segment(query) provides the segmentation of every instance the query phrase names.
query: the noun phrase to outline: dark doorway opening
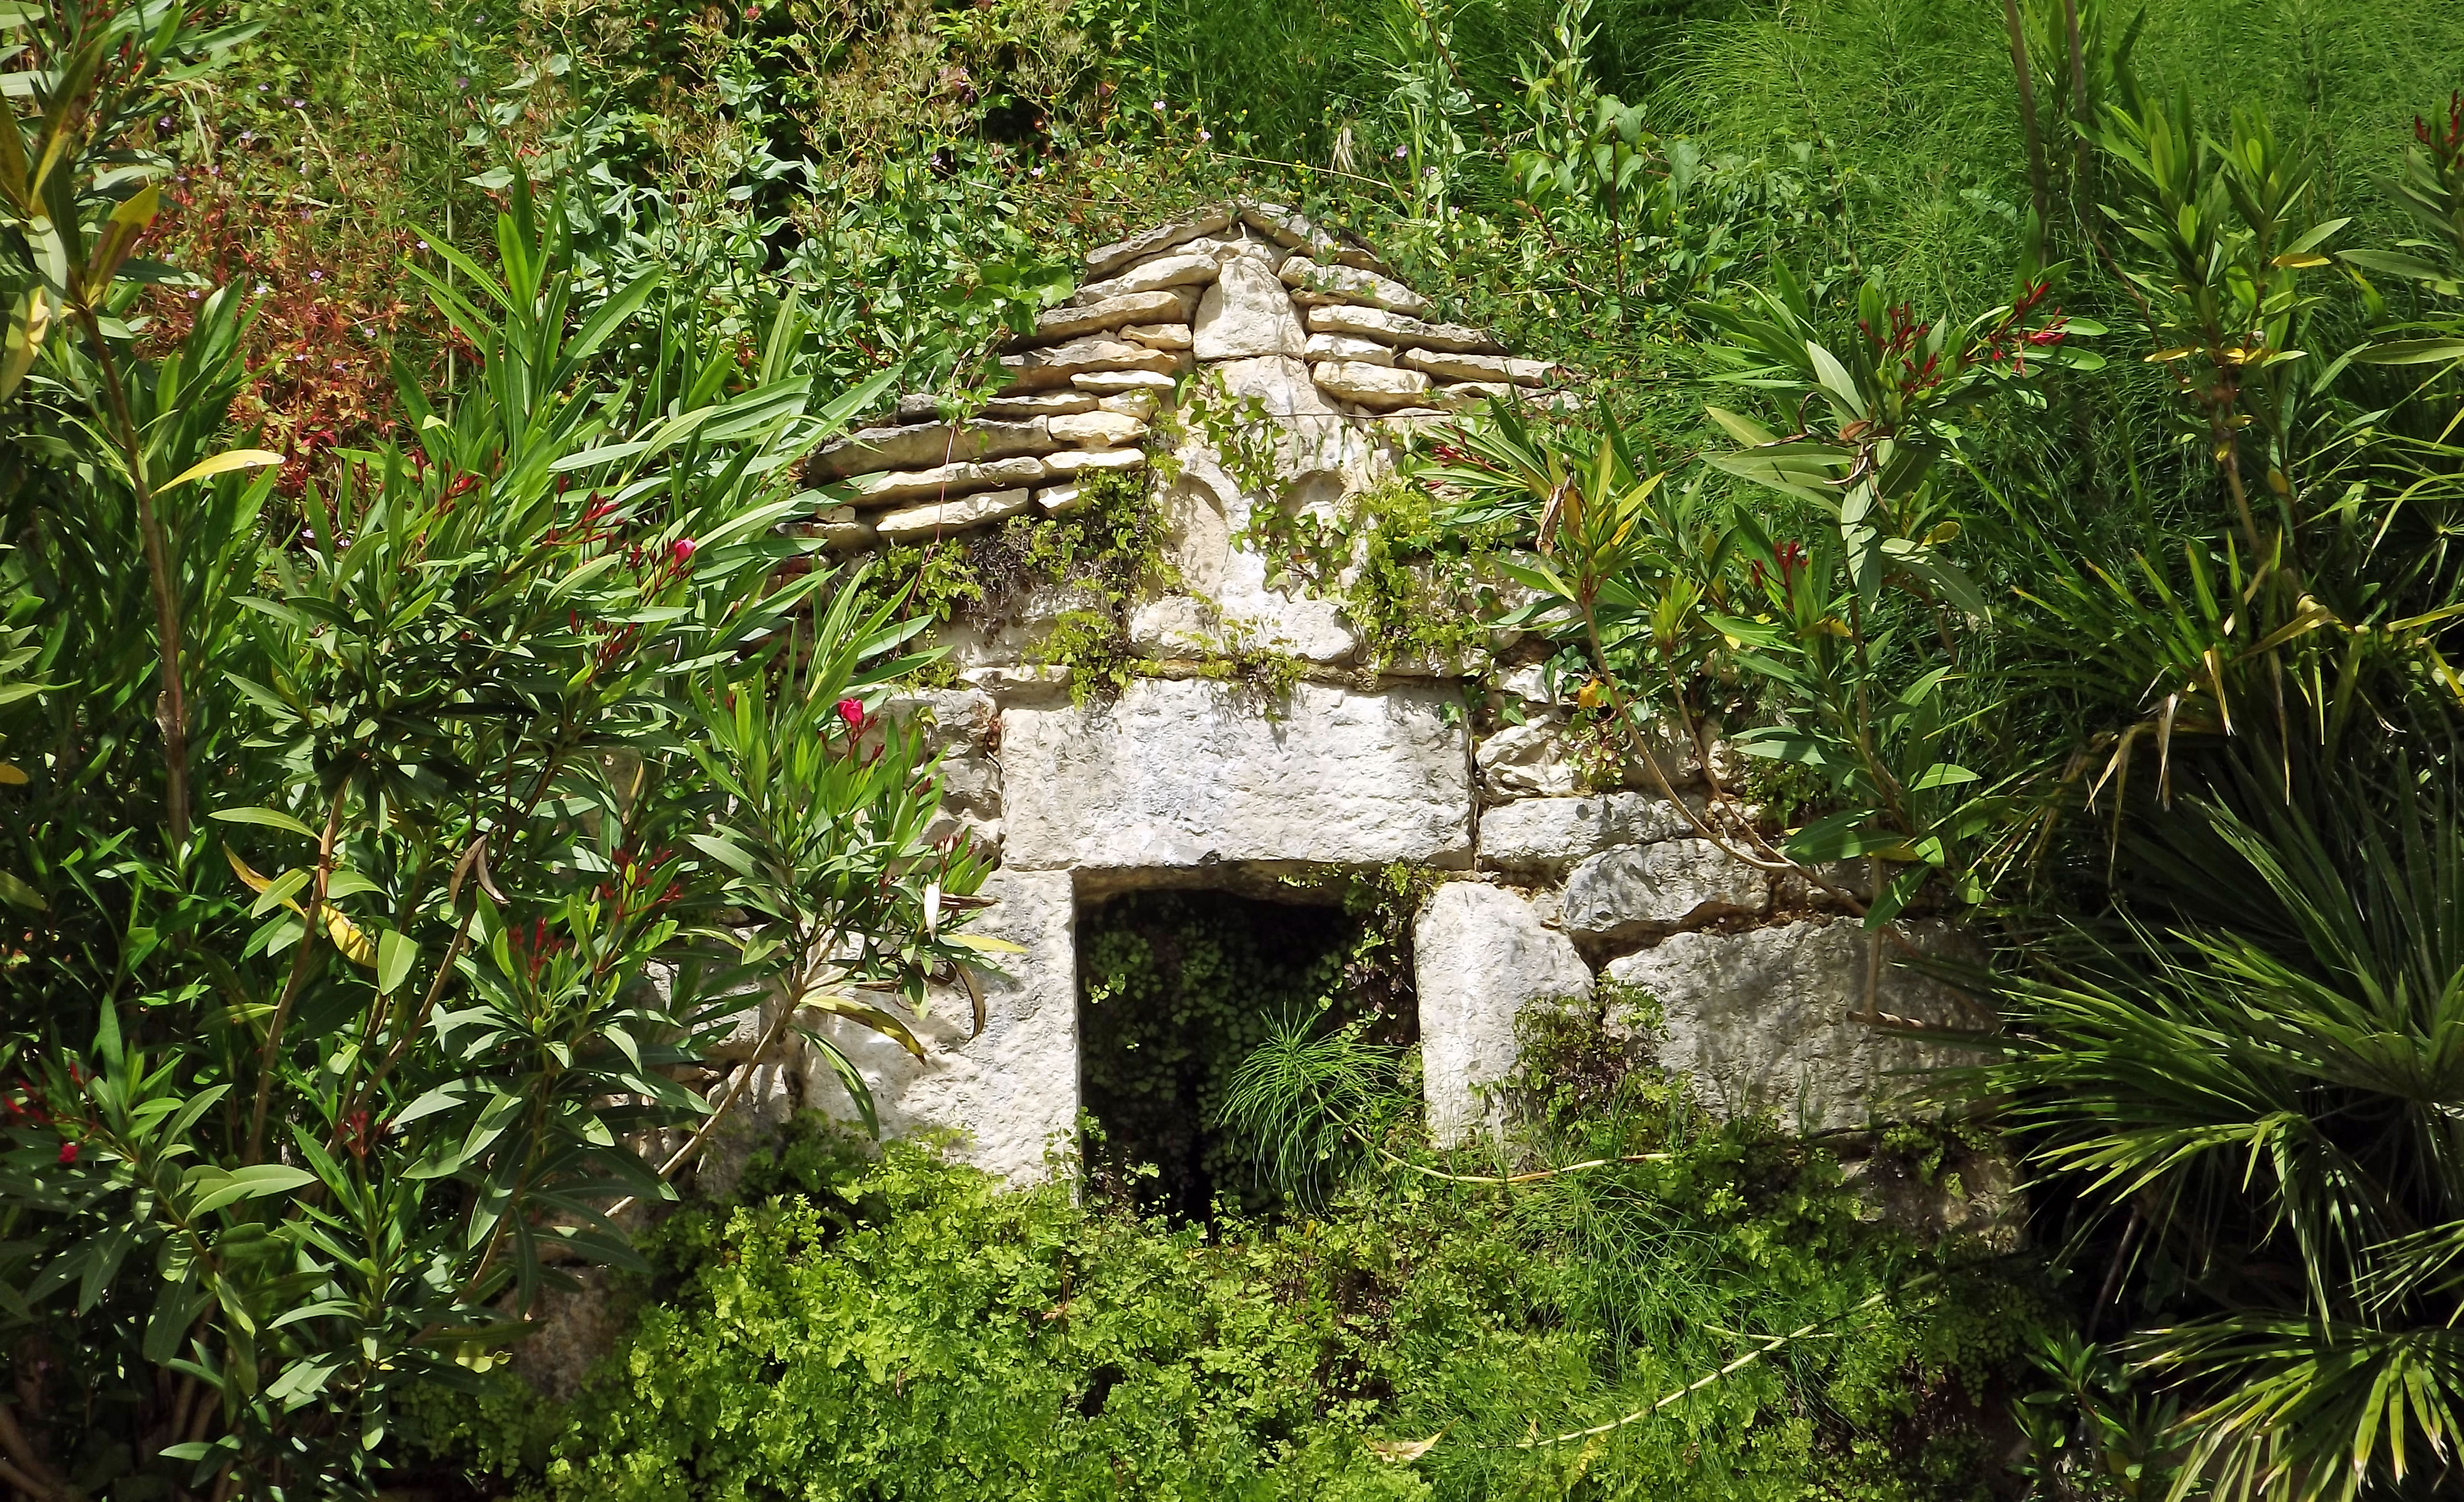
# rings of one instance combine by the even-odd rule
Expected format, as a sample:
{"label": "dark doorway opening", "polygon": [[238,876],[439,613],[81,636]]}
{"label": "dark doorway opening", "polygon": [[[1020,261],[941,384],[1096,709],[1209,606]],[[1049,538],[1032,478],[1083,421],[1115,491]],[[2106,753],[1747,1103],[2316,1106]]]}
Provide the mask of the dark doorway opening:
{"label": "dark doorway opening", "polygon": [[1080,914],[1078,1010],[1083,1102],[1091,1121],[1084,1152],[1097,1189],[1133,1196],[1143,1207],[1187,1221],[1209,1220],[1219,1203],[1243,1214],[1269,1213],[1280,1206],[1250,1142],[1220,1126],[1220,1113],[1232,1072],[1277,1028],[1300,1021],[1328,1032],[1363,1018],[1384,1042],[1406,1043],[1418,1032],[1407,987],[1397,999],[1375,928],[1342,906],[1259,899],[1219,891],[1169,891],[1132,893],[1090,906]]}

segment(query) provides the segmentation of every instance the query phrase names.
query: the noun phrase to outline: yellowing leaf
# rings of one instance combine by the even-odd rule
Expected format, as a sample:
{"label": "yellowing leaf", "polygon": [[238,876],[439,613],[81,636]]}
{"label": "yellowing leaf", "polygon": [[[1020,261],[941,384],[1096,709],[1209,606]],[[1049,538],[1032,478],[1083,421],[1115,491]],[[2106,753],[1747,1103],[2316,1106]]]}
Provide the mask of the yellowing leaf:
{"label": "yellowing leaf", "polygon": [[279,453],[262,450],[233,450],[201,460],[156,489],[159,496],[186,482],[239,469],[281,465],[285,457]]}
{"label": "yellowing leaf", "polygon": [[24,785],[29,782],[28,774],[14,764],[0,761],[0,785]]}
{"label": "yellowing leaf", "polygon": [[1407,1440],[1371,1439],[1367,1443],[1368,1447],[1380,1458],[1392,1463],[1407,1464],[1418,1459],[1433,1447],[1443,1435],[1443,1430],[1423,1440]]}
{"label": "yellowing leaf", "polygon": [[42,288],[29,289],[10,317],[6,346],[0,348],[0,402],[11,396],[31,368],[48,330],[52,312]]}
{"label": "yellowing leaf", "polygon": [[[322,908],[324,924],[336,948],[346,960],[364,968],[375,969],[377,960],[376,945],[355,925],[328,902]],[[272,885],[271,881],[253,869],[226,845],[225,857],[236,875],[254,891],[262,895]],[[285,898],[283,905],[305,919],[307,914],[296,901]]]}
{"label": "yellowing leaf", "polygon": [[957,932],[946,937],[950,941],[986,954],[1026,954],[1025,946],[1011,941],[970,932]]}

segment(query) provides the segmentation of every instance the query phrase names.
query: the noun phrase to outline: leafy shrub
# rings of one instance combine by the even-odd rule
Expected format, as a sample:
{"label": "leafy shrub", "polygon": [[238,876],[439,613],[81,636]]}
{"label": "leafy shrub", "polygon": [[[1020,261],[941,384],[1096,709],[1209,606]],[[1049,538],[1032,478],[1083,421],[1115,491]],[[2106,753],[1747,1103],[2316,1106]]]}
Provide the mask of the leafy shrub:
{"label": "leafy shrub", "polygon": [[[1826,1156],[1761,1127],[1688,1131],[1661,1086],[1639,1080],[1559,1118],[1535,1152],[1658,1151],[1654,1160],[1562,1176],[1520,1191],[1404,1170],[1352,1178],[1306,1219],[1170,1224],[1062,1182],[1021,1193],[905,1144],[870,1162],[805,1142],[752,1172],[780,1198],[676,1214],[662,1231],[664,1275],[631,1337],[561,1413],[502,1396],[432,1404],[425,1442],[493,1462],[525,1496],[625,1499],[759,1494],[1334,1498],[1984,1498],[1995,1485],[1989,1411],[2044,1306],[2025,1282],[1990,1264],[1967,1265],[1865,1222]],[[1811,1321],[1820,1329],[1655,1410],[1658,1401]],[[1639,1413],[1635,1420],[1559,1445],[1539,1442]]]}

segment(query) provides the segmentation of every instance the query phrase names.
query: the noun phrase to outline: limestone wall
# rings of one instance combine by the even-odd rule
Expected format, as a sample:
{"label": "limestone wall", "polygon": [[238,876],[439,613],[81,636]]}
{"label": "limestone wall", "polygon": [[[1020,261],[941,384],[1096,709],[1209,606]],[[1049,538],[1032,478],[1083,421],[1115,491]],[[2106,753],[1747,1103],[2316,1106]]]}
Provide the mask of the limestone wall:
{"label": "limestone wall", "polygon": [[[1862,1124],[1930,1057],[1904,1034],[1872,1026],[1873,1011],[1939,1023],[1961,1020],[1959,999],[1911,971],[1806,893],[1726,855],[1653,783],[1577,753],[1566,704],[1509,634],[1476,661],[1374,670],[1339,603],[1271,585],[1265,563],[1239,541],[1253,506],[1343,510],[1349,497],[1387,475],[1404,434],[1475,402],[1559,400],[1560,371],[1511,357],[1483,331],[1446,322],[1372,254],[1270,204],[1224,205],[1087,255],[1085,286],[1002,359],[1008,385],[965,422],[920,397],[811,459],[812,528],[845,550],[955,537],[1015,519],[1067,516],[1089,472],[1154,470],[1179,589],[1135,607],[1128,636],[1153,668],[1111,701],[1073,699],[1066,674],[1033,662],[1039,606],[1012,624],[946,632],[961,685],[903,695],[890,710],[932,721],[951,819],[1001,854],[982,928],[1026,946],[988,991],[985,1029],[969,1037],[965,998],[944,998],[925,1029],[925,1062],[853,1029],[838,1038],[870,1078],[889,1130],[951,1129],[983,1167],[1026,1180],[1072,1146],[1078,1111],[1074,915],[1087,898],[1142,885],[1227,885],[1309,866],[1372,870],[1398,860],[1449,873],[1414,929],[1431,1126],[1448,1140],[1481,1130],[1492,1110],[1481,1089],[1512,1067],[1516,1012],[1532,1004],[1600,1006],[1611,1027],[1641,1032],[1628,987],[1657,999],[1665,1037],[1639,1038],[1721,1111],[1769,1110],[1807,1129]],[[1200,386],[1263,407],[1271,426],[1272,482],[1247,485],[1175,411]],[[1310,674],[1269,703],[1239,684],[1174,668],[1217,652],[1234,622],[1307,665]],[[1660,759],[1680,796],[1699,799],[1703,748],[1672,741]],[[825,1071],[781,1088],[807,1105],[844,1105]]]}

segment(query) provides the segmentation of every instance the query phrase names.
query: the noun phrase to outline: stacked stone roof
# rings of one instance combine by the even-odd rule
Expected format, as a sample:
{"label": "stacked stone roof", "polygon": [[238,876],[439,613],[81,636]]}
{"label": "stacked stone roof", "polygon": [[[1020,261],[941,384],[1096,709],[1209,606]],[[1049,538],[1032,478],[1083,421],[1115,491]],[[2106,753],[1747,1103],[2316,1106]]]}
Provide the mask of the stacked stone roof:
{"label": "stacked stone roof", "polygon": [[835,546],[852,548],[957,534],[1023,515],[1062,516],[1081,504],[1080,481],[1091,473],[1143,468],[1152,423],[1193,371],[1266,359],[1304,364],[1312,391],[1295,399],[1287,381],[1280,419],[1339,417],[1353,423],[1441,417],[1498,395],[1514,399],[1551,385],[1556,372],[1545,363],[1514,359],[1485,330],[1426,319],[1431,307],[1366,246],[1325,231],[1289,207],[1239,201],[1212,207],[1085,254],[1082,286],[1001,357],[1004,384],[969,420],[945,422],[934,397],[904,397],[891,422],[864,429],[813,455],[805,475],[835,502],[813,524]]}

